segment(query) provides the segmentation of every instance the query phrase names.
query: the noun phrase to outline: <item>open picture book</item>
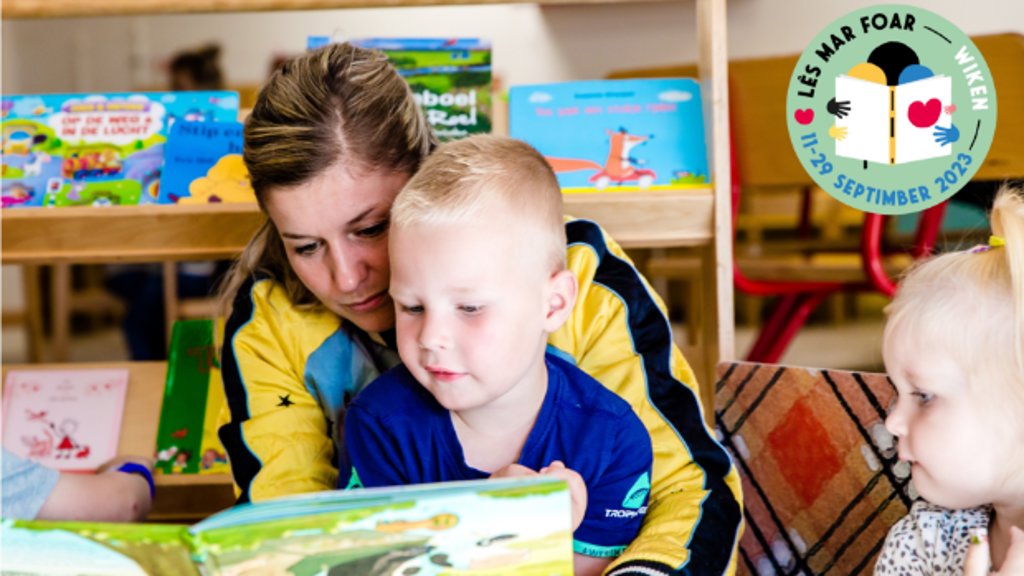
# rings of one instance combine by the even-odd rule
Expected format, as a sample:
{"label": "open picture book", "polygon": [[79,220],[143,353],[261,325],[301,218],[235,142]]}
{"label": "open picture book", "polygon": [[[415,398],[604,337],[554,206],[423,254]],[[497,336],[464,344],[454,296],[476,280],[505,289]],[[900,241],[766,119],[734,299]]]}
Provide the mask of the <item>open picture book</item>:
{"label": "open picture book", "polygon": [[58,575],[87,573],[110,575],[266,574],[315,575],[341,574],[378,575],[404,574],[431,575],[494,575],[510,573],[541,576],[573,575],[569,493],[565,482],[548,478],[530,477],[314,493],[237,506],[192,526],[167,524],[111,524],[4,520],[0,529],[0,544],[4,573]]}

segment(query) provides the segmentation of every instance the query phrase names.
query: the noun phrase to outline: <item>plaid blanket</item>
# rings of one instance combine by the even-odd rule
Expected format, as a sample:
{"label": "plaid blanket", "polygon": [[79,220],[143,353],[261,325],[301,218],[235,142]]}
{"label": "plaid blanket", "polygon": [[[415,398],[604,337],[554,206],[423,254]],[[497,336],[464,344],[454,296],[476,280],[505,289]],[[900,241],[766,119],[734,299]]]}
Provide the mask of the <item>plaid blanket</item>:
{"label": "plaid blanket", "polygon": [[885,413],[897,396],[886,375],[747,363],[723,363],[718,366],[719,380],[716,386],[716,426],[719,437],[733,457],[743,480],[746,527],[740,546],[739,574],[765,575],[828,574],[843,575],[870,574],[889,528],[907,512],[912,501],[908,466],[898,464],[894,440],[884,427]]}

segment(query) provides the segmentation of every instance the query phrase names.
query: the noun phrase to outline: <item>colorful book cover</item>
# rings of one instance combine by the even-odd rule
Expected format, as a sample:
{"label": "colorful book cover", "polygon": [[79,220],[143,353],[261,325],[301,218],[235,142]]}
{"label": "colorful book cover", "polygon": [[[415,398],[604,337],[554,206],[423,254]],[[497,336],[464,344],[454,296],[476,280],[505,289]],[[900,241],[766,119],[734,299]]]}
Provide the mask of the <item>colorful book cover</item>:
{"label": "colorful book cover", "polygon": [[76,94],[7,96],[0,100],[2,107],[2,204],[4,208],[33,206],[124,205],[160,203],[159,188],[168,134],[176,121],[237,121],[239,99],[237,93],[226,91],[198,92]]}
{"label": "colorful book cover", "polygon": [[509,113],[510,135],[530,143],[544,155],[555,171],[564,192],[666,190],[706,187],[709,183],[702,107],[699,83],[691,79],[600,80],[517,86],[511,88]]}
{"label": "colorful book cover", "polygon": [[230,472],[225,451],[217,435],[217,418],[226,402],[216,353],[215,322],[208,319],[178,320],[173,326],[169,350],[166,382],[157,435],[157,472],[167,474],[225,474]]}
{"label": "colorful book cover", "polygon": [[93,471],[105,462],[116,456],[129,376],[127,369],[92,370],[15,370],[8,373],[4,387],[3,410],[3,445],[14,454],[38,462],[47,467],[65,471]]}
{"label": "colorful book cover", "polygon": [[247,170],[242,160],[243,138],[243,124],[235,121],[212,122],[177,121],[171,128],[165,148],[165,158],[158,203],[195,204],[256,201]]}
{"label": "colorful book cover", "polygon": [[511,573],[528,576],[572,576],[573,562],[569,493],[564,482],[542,477],[532,477],[315,493],[238,506],[190,527],[169,525],[95,524],[5,520],[0,528],[3,543],[4,570],[25,574],[80,574],[81,566],[104,567],[103,574],[148,574],[153,576],[192,574],[286,574],[308,576],[323,574],[489,576]]}
{"label": "colorful book cover", "polygon": [[[488,133],[492,130],[491,107],[491,47],[487,42],[474,38],[373,38],[349,40],[354,45],[383,51],[398,71],[407,81],[436,135],[442,140],[462,138],[472,134]],[[332,42],[327,36],[310,36],[307,47],[314,49]]]}
{"label": "colorful book cover", "polygon": [[847,103],[847,115],[835,119],[835,126],[843,135],[835,141],[836,156],[887,164],[901,164],[927,159],[952,155],[952,148],[934,136],[936,128],[951,128],[952,79],[947,76],[931,76],[891,87],[876,78],[859,73],[859,69],[835,78],[836,100]]}

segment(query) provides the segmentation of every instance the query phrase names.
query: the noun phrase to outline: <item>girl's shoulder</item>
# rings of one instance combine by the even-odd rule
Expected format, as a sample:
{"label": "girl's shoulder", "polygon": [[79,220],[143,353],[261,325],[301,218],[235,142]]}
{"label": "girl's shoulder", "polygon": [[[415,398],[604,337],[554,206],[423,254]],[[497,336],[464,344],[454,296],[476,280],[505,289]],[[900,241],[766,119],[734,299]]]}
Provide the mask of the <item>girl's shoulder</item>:
{"label": "girl's shoulder", "polygon": [[876,567],[876,574],[933,574],[937,576],[961,574],[972,528],[987,527],[990,519],[991,509],[987,507],[964,509],[949,509],[918,499],[913,505],[909,513],[898,521],[891,529],[886,540],[884,549]]}

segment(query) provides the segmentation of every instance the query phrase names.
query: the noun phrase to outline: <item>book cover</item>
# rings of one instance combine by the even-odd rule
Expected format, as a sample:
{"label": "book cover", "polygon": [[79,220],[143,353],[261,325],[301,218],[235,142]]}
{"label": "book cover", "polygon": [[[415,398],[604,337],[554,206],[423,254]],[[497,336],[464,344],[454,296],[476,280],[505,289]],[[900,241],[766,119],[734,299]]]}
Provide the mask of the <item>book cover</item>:
{"label": "book cover", "polygon": [[173,326],[169,348],[167,375],[157,434],[157,460],[155,468],[158,473],[171,474],[225,474],[230,472],[225,451],[217,435],[217,417],[226,403],[216,352],[215,331],[216,323],[210,319],[178,320]]}
{"label": "book cover", "polygon": [[515,573],[530,576],[572,576],[573,562],[569,492],[564,482],[548,478],[532,477],[315,493],[238,506],[190,527],[171,525],[94,524],[5,520],[0,531],[4,549],[4,569],[23,574],[77,574],[83,565],[106,567],[102,574],[290,574],[294,575],[351,574],[370,576],[400,574],[478,576]]}
{"label": "book cover", "polygon": [[159,191],[168,134],[176,121],[237,121],[238,93],[226,91],[197,92],[71,94],[5,96],[0,101],[2,108],[2,208],[34,206],[126,205],[168,202]]}
{"label": "book cover", "polygon": [[14,454],[37,462],[47,467],[65,471],[93,471],[105,462],[116,456],[128,382],[128,371],[124,369],[99,370],[78,369],[74,370],[26,371],[10,371],[4,385],[3,410],[3,445]]}
{"label": "book cover", "polygon": [[[382,50],[399,73],[407,81],[436,135],[443,141],[465,137],[473,134],[488,133],[492,130],[491,108],[491,48],[489,43],[475,38],[371,38],[349,40],[353,44],[364,48]],[[307,47],[314,49],[332,42],[327,36],[310,36]]]}
{"label": "book cover", "polygon": [[936,127],[951,128],[952,118],[948,111],[952,99],[952,84],[949,76],[934,76],[895,86],[890,86],[864,78],[844,75],[836,77],[836,100],[848,103],[848,113],[842,118],[836,117],[835,126],[845,133],[835,141],[836,156],[885,164],[900,164],[950,155],[953,147],[940,144],[934,135]]}
{"label": "book cover", "polygon": [[243,124],[235,121],[213,122],[177,121],[171,128],[165,148],[165,158],[158,203],[197,204],[235,202],[256,202],[255,194],[242,158],[243,142]]}
{"label": "book cover", "polygon": [[675,78],[670,79],[602,80],[516,86],[511,88],[509,96],[510,135],[530,143],[544,155],[555,171],[564,192],[668,190],[709,186],[703,117],[699,84],[693,79]]}

